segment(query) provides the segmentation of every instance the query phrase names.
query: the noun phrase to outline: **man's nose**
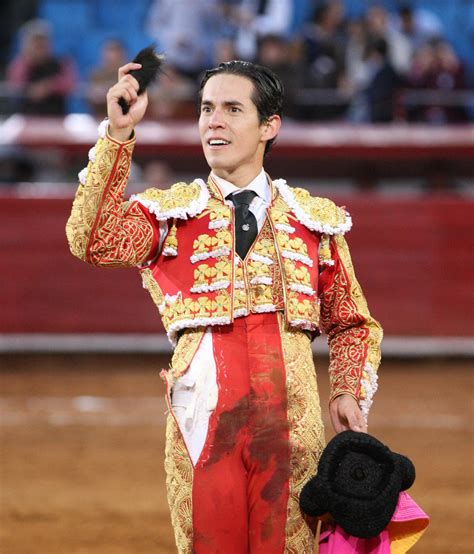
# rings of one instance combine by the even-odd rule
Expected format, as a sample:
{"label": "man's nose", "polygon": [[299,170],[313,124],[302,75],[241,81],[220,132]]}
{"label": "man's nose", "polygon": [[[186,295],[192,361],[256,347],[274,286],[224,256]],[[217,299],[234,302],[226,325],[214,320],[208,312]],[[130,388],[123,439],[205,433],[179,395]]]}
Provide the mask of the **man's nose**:
{"label": "man's nose", "polygon": [[210,116],[208,124],[211,129],[217,128],[225,126],[225,122],[223,116],[222,111],[218,109],[215,109]]}

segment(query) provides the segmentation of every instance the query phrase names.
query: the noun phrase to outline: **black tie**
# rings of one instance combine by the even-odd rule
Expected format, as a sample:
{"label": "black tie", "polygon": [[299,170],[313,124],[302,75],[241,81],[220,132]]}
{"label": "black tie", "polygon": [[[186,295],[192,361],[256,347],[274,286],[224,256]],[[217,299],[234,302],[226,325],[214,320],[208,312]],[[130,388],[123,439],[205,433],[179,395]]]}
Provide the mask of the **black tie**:
{"label": "black tie", "polygon": [[257,235],[258,228],[256,219],[253,213],[249,210],[249,206],[256,195],[255,191],[248,190],[233,194],[228,196],[235,206],[235,224],[236,250],[241,259],[244,260]]}

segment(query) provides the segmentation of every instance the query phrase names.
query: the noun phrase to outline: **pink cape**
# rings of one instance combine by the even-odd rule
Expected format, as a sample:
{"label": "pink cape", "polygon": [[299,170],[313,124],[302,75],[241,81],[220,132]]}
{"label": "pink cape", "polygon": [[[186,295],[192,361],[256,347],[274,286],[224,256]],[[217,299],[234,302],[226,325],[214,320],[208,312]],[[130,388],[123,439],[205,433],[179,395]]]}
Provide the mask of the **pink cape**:
{"label": "pink cape", "polygon": [[368,539],[361,539],[350,535],[338,525],[323,523],[319,539],[319,554],[404,554],[418,541],[429,523],[429,518],[406,492],[401,492],[396,509],[388,526],[378,536]]}

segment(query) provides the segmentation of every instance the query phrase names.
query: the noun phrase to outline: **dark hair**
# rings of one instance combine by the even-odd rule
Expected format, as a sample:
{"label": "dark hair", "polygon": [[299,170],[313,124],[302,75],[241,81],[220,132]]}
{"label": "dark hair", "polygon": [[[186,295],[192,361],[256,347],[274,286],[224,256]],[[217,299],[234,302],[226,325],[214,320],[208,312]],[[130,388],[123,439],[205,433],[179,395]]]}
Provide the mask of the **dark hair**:
{"label": "dark hair", "polygon": [[321,5],[320,5],[315,9],[313,17],[313,22],[317,24],[321,24],[323,22],[329,11],[329,5],[325,3]]}
{"label": "dark hair", "polygon": [[[211,77],[221,74],[231,74],[241,76],[250,80],[253,84],[254,90],[251,98],[257,109],[259,120],[261,124],[267,122],[270,117],[274,115],[282,116],[284,88],[280,78],[272,71],[266,67],[245,61],[237,60],[227,62],[223,62],[217,67],[206,71],[202,77],[199,89],[199,103],[201,103],[204,86]],[[267,154],[276,138],[266,141],[264,156]]]}
{"label": "dark hair", "polygon": [[405,4],[402,4],[399,8],[399,15],[403,17],[409,17],[413,16],[413,10],[409,3]]}
{"label": "dark hair", "polygon": [[386,59],[388,55],[388,45],[387,41],[383,38],[374,38],[369,44],[368,51],[369,49],[369,53],[375,53],[379,54],[382,58]]}

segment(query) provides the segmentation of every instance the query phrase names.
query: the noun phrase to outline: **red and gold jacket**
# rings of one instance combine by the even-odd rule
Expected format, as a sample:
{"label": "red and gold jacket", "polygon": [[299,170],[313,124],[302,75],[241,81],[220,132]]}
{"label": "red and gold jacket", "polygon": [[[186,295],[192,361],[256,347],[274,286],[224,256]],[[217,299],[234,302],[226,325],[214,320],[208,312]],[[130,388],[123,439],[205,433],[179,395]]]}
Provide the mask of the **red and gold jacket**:
{"label": "red and gold jacket", "polygon": [[[218,187],[210,177],[207,183],[198,179],[191,183],[177,183],[167,190],[149,189],[125,202],[123,196],[129,174],[135,138],[121,144],[104,133],[90,152],[88,167],[79,174],[80,183],[66,229],[71,252],[84,261],[102,267],[138,266],[145,286],[158,308],[170,340],[175,345],[179,331],[189,329],[203,330],[209,325],[230,324],[234,318],[262,312],[281,312],[286,327],[318,333],[320,328],[329,336],[330,356],[331,399],[343,393],[353,394],[367,415],[376,387],[376,372],[380,359],[381,327],[370,315],[366,302],[355,276],[344,234],[351,226],[350,216],[328,199],[311,197],[307,190],[289,187],[284,180],[269,181],[272,200],[263,226],[244,261],[235,253],[233,207],[224,200]],[[166,227],[165,241],[160,240],[160,229]]]}

